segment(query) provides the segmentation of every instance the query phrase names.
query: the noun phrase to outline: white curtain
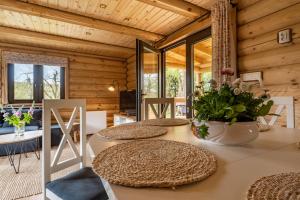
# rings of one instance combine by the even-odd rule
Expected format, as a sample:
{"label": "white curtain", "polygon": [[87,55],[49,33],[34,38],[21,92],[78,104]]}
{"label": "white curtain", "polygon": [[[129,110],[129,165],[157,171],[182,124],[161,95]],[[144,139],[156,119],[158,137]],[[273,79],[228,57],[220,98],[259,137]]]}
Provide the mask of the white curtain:
{"label": "white curtain", "polygon": [[236,9],[231,6],[230,0],[218,0],[212,7],[211,11],[212,23],[212,45],[213,53],[212,66],[213,78],[218,84],[222,84],[225,80],[224,81],[225,77],[221,75],[221,70],[225,68],[231,68],[235,72],[232,78],[236,78],[237,73],[236,41]]}

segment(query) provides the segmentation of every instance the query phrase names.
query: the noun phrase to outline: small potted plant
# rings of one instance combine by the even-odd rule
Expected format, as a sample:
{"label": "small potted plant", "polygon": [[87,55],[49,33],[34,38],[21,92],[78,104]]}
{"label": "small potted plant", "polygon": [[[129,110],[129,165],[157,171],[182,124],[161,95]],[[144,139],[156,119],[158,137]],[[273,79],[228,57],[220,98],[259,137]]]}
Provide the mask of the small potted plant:
{"label": "small potted plant", "polygon": [[208,140],[217,143],[227,145],[238,145],[247,143],[255,139],[258,135],[257,117],[268,115],[274,101],[269,100],[269,95],[266,91],[263,95],[256,97],[250,90],[250,85],[238,79],[232,82],[230,82],[228,77],[233,75],[233,73],[229,68],[221,72],[226,76],[225,81],[222,85],[218,87],[215,81],[211,80],[209,89],[205,90],[202,82],[197,88],[193,95],[193,108],[195,112],[195,118],[193,124],[193,133],[199,138]]}
{"label": "small potted plant", "polygon": [[24,135],[25,129],[25,125],[30,123],[33,118],[33,116],[34,108],[33,110],[34,102],[30,108],[29,108],[28,112],[22,112],[23,106],[16,110],[12,105],[11,107],[12,113],[6,112],[2,107],[1,110],[2,114],[3,112],[4,121],[8,122],[9,124],[14,126],[15,128],[15,132],[16,136],[20,136]]}

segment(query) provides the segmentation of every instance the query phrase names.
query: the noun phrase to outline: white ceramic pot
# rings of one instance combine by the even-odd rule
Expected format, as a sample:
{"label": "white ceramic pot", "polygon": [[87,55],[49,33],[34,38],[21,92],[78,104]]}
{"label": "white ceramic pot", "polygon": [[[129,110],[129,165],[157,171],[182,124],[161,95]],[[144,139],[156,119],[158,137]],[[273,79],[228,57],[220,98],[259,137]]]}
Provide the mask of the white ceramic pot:
{"label": "white ceramic pot", "polygon": [[[209,135],[204,139],[218,144],[225,145],[242,145],[250,142],[254,140],[258,137],[258,128],[257,123],[256,121],[250,122],[236,122],[231,125],[227,122],[212,121],[206,122],[206,125],[210,128],[208,129]],[[197,121],[195,125],[197,126]]]}

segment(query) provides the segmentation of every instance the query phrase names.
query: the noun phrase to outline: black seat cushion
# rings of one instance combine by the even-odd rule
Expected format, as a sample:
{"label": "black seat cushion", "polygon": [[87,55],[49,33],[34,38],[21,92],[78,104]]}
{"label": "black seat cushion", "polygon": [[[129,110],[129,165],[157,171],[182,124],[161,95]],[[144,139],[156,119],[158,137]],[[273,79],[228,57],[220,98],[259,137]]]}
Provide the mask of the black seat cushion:
{"label": "black seat cushion", "polygon": [[62,178],[49,182],[46,186],[46,188],[59,197],[64,200],[107,200],[108,198],[107,194],[102,183],[100,178],[93,171],[90,167],[86,167],[70,174]]}

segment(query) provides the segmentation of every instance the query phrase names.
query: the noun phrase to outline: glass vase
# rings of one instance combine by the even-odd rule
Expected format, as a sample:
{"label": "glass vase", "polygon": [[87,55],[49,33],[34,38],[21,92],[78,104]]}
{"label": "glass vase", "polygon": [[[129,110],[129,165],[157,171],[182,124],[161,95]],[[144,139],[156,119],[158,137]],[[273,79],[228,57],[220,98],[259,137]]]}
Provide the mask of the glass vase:
{"label": "glass vase", "polygon": [[20,122],[17,126],[13,127],[15,128],[15,135],[18,136],[23,136],[25,131],[25,122]]}

